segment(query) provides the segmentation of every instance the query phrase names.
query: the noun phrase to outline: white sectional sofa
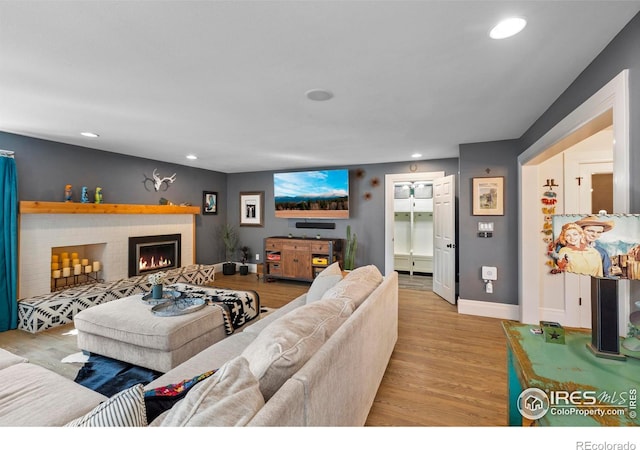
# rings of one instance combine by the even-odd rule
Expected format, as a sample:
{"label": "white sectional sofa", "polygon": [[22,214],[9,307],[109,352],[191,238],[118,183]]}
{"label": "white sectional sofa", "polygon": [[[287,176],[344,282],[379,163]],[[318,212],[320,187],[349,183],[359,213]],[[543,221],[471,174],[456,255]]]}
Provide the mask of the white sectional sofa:
{"label": "white sectional sofa", "polygon": [[[147,400],[164,387],[216,370],[190,388],[179,400],[152,420],[145,421],[144,393],[141,385],[122,392],[129,397],[131,412],[125,425],[185,426],[361,426],[365,423],[397,339],[398,309],[398,280],[396,272],[384,278],[374,265],[357,268],[343,279],[336,265],[321,274],[306,293],[270,315],[207,348],[146,386]],[[6,399],[0,388],[0,425],[15,424],[10,409],[2,406]],[[75,425],[105,424],[94,419],[102,413],[95,410],[76,421]],[[116,395],[96,408],[107,412]],[[35,425],[25,417],[23,425]],[[0,386],[5,383],[0,369]],[[140,416],[139,421],[131,420],[135,416]],[[60,425],[52,420],[48,425]]]}

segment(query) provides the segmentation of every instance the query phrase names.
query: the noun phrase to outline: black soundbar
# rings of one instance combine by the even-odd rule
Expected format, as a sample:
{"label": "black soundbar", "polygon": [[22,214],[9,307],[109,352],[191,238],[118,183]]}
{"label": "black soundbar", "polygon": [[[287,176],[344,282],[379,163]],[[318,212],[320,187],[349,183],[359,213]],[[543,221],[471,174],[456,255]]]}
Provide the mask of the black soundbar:
{"label": "black soundbar", "polygon": [[335,223],[325,222],[296,222],[296,228],[317,229],[335,229]]}

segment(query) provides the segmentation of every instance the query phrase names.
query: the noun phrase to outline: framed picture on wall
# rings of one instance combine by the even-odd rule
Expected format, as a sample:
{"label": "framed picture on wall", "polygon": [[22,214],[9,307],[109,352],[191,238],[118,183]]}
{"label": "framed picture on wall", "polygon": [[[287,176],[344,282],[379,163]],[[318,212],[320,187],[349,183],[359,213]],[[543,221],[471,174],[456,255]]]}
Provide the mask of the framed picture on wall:
{"label": "framed picture on wall", "polygon": [[472,213],[474,216],[493,215],[504,215],[504,177],[481,177],[472,179],[472,193],[473,209]]}
{"label": "framed picture on wall", "polygon": [[205,215],[213,215],[217,214],[218,209],[217,196],[218,196],[217,192],[203,191],[203,195],[202,214]]}
{"label": "framed picture on wall", "polygon": [[240,226],[256,226],[260,227],[264,226],[264,192],[240,192]]}

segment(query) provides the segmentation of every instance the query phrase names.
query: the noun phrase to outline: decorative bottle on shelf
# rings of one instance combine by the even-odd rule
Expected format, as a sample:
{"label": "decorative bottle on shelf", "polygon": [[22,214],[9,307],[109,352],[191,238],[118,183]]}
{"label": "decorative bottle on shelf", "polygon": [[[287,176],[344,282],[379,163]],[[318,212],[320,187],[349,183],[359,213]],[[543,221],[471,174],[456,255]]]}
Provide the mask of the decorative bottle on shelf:
{"label": "decorative bottle on shelf", "polygon": [[64,194],[65,202],[72,202],[72,185],[70,184],[68,184],[65,186],[65,190]]}
{"label": "decorative bottle on shelf", "polygon": [[103,198],[102,189],[101,187],[96,187],[95,194],[95,202],[96,204],[100,204],[103,202]]}
{"label": "decorative bottle on shelf", "polygon": [[81,192],[81,203],[89,203],[88,192],[87,187],[85,186],[83,186]]}

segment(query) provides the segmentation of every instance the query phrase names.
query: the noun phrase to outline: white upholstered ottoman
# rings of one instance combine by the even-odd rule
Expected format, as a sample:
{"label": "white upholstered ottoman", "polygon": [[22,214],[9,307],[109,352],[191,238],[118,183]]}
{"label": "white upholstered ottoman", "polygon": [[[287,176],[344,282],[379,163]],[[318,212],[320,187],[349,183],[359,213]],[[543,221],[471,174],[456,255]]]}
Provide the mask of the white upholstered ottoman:
{"label": "white upholstered ottoman", "polygon": [[169,317],[154,315],[151,311],[152,306],[142,300],[142,294],[115,300],[83,310],[74,316],[74,324],[78,332],[77,339],[79,349],[162,372],[166,372],[223,338],[227,337],[222,308],[218,305],[208,305],[197,311],[182,315]]}

